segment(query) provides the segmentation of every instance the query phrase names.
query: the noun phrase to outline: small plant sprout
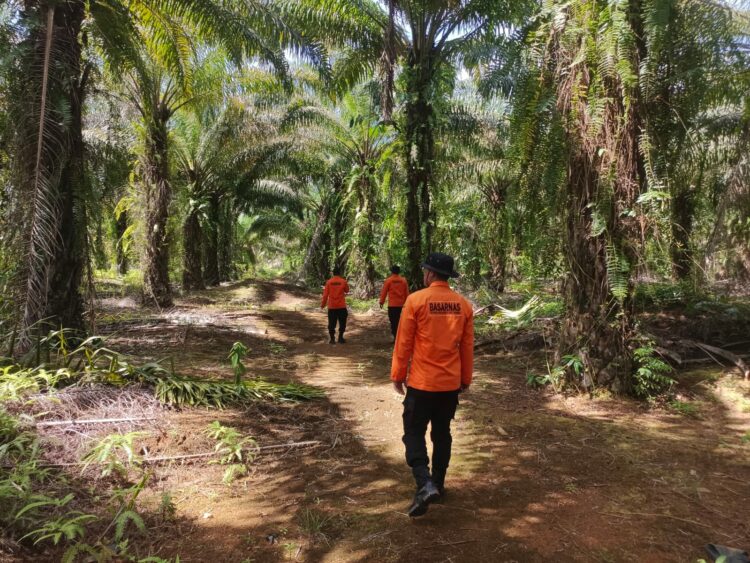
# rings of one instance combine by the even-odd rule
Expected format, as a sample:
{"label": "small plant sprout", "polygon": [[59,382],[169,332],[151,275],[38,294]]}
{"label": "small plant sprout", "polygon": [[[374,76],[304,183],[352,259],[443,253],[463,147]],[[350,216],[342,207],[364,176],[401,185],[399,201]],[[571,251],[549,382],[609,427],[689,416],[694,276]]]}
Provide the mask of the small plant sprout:
{"label": "small plant sprout", "polygon": [[172,522],[176,519],[177,508],[171,493],[168,491],[164,491],[161,496],[159,509],[159,513],[163,522]]}
{"label": "small plant sprout", "polygon": [[51,541],[54,545],[58,545],[63,537],[69,542],[75,541],[85,536],[86,530],[84,524],[97,519],[95,515],[87,514],[77,511],[73,511],[67,513],[63,516],[45,522],[43,526],[28,533],[19,539],[33,539],[35,545],[44,541]]}
{"label": "small plant sprout", "polygon": [[249,351],[249,348],[241,342],[235,342],[232,346],[228,358],[230,361],[234,373],[236,385],[240,385],[242,381],[242,377],[246,372],[246,368],[242,361],[246,356]]}
{"label": "small plant sprout", "polygon": [[216,441],[215,452],[222,457],[211,462],[227,466],[223,478],[224,484],[231,484],[236,478],[247,474],[247,464],[252,462],[258,450],[256,441],[251,437],[244,437],[236,429],[221,425],[218,421],[214,421],[204,430],[208,436]]}
{"label": "small plant sprout", "polygon": [[638,367],[635,373],[635,393],[639,396],[645,398],[653,397],[670,389],[676,381],[671,377],[673,370],[671,366],[656,356],[656,351],[652,342],[646,342],[644,346],[637,348],[633,351],[633,356]]}
{"label": "small plant sprout", "polygon": [[135,453],[134,440],[148,434],[144,432],[131,432],[124,434],[111,434],[106,436],[89,451],[83,459],[83,472],[93,463],[102,466],[101,476],[106,477],[114,473],[127,478],[128,469],[134,465],[140,465],[142,459]]}
{"label": "small plant sprout", "polygon": [[536,388],[547,385],[551,385],[555,392],[561,392],[565,379],[566,372],[572,371],[578,378],[583,372],[584,366],[580,357],[576,355],[564,355],[561,364],[553,367],[548,366],[548,373],[543,375],[528,373],[526,379],[527,386]]}
{"label": "small plant sprout", "polygon": [[317,509],[305,508],[299,515],[299,524],[303,531],[314,541],[320,539],[327,541],[327,532],[331,522],[331,517]]}
{"label": "small plant sprout", "polygon": [[287,349],[284,345],[276,343],[270,343],[269,347],[271,354],[276,356],[285,354],[287,350]]}

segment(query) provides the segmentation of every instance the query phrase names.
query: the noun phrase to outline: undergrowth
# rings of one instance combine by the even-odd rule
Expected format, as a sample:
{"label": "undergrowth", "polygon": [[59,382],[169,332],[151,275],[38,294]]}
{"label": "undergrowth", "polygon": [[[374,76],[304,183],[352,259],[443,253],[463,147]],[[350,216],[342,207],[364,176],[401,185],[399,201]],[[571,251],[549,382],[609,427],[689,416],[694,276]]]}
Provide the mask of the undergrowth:
{"label": "undergrowth", "polygon": [[663,360],[657,356],[656,351],[652,343],[647,342],[633,350],[633,357],[636,364],[636,368],[633,378],[635,395],[641,398],[650,398],[664,393],[670,390],[676,381],[671,376],[673,373],[673,368]]}
{"label": "undergrowth", "polygon": [[475,334],[477,338],[484,338],[508,332],[531,329],[540,321],[557,320],[564,312],[564,303],[559,299],[545,294],[531,294],[524,301],[520,301],[513,305],[517,308],[497,306],[497,312],[490,316],[482,315],[475,317]]}
{"label": "undergrowth", "polygon": [[[34,433],[0,406],[0,520],[0,538],[31,548],[60,547],[61,561],[68,563],[78,561],[164,563],[168,561],[154,557],[141,558],[131,552],[130,542],[135,536],[146,532],[146,524],[137,507],[137,498],[148,482],[151,474],[142,471],[136,484],[111,490],[103,500],[95,501],[83,487],[72,482],[69,476],[42,460],[39,440]],[[98,514],[83,511],[84,506],[99,506]],[[108,463],[104,463],[103,475],[112,468]]]}
{"label": "undergrowth", "polygon": [[216,441],[215,452],[222,457],[210,462],[227,466],[223,476],[223,483],[229,485],[237,478],[247,474],[247,464],[252,462],[258,451],[257,442],[251,437],[245,437],[236,429],[222,425],[217,421],[215,421],[206,428],[205,432],[208,436]]}
{"label": "undergrowth", "polygon": [[146,385],[154,390],[154,394],[162,403],[179,407],[196,406],[223,408],[230,405],[252,401],[299,401],[322,397],[322,391],[310,386],[292,383],[280,384],[259,379],[241,380],[245,369],[241,361],[244,352],[234,349],[231,355],[235,376],[235,383],[230,382],[182,377],[164,368],[158,361],[137,366],[131,363],[121,355],[105,347],[103,339],[96,337],[88,338],[76,347],[70,347],[66,329],[52,332],[42,341],[48,346],[42,355],[46,360],[41,366],[33,368],[11,365],[0,368],[0,401],[19,400],[29,394],[51,392],[65,386],[99,384],[121,386],[132,384]]}
{"label": "undergrowth", "polygon": [[[251,401],[300,401],[321,396],[322,392],[312,387],[293,383],[279,384],[258,379],[242,380],[240,373],[235,382],[202,380],[180,377],[156,362],[134,365],[121,355],[105,347],[103,339],[94,337],[73,345],[66,330],[51,332],[40,340],[36,354],[42,362],[36,367],[5,365],[0,370],[0,541],[40,549],[46,546],[56,551],[64,562],[87,561],[107,562],[134,561],[159,563],[165,560],[154,557],[141,558],[133,553],[132,540],[147,531],[149,523],[139,511],[137,499],[152,477],[142,463],[134,443],[143,433],[110,434],[99,440],[81,460],[82,473],[97,469],[99,478],[83,486],[77,476],[72,476],[42,458],[40,441],[34,432],[32,415],[11,415],[5,405],[14,404],[14,412],[40,394],[53,396],[57,390],[65,387],[102,385],[119,387],[138,385],[150,388],[162,403],[177,406],[221,407]],[[254,439],[240,435],[236,430],[215,423],[208,431],[215,440],[219,463],[227,466],[224,477],[226,484],[245,473],[257,450]],[[175,507],[170,498],[163,498],[157,519],[162,522],[175,519]],[[242,350],[235,350],[235,374],[241,369]],[[94,514],[84,507],[97,507]]]}

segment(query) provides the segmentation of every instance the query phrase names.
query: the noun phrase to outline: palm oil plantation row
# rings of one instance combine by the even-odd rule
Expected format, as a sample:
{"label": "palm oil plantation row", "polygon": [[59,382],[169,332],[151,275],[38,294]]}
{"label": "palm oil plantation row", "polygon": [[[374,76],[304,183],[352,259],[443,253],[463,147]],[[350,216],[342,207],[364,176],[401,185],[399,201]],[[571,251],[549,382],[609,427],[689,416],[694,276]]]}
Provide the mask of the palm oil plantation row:
{"label": "palm oil plantation row", "polygon": [[[303,305],[337,267],[348,277],[359,311],[373,302],[391,265],[398,264],[414,290],[421,286],[421,262],[433,250],[456,257],[460,291],[473,299],[477,313],[477,348],[527,346],[530,354],[545,354],[546,374],[528,376],[529,387],[549,386],[554,393],[584,392],[675,403],[676,368],[710,358],[738,368],[747,380],[750,268],[750,11],[739,1],[653,0],[6,0],[0,7],[0,364],[0,495],[0,553],[34,553],[32,544],[69,546],[65,557],[127,558],[127,528],[146,526],[134,508],[151,475],[145,469],[132,481],[139,437],[138,431],[108,435],[82,460],[39,456],[39,442],[24,424],[52,412],[71,420],[85,412],[107,419],[107,403],[140,420],[157,417],[159,404],[220,407],[264,400],[294,403],[325,395],[311,380],[244,380],[246,363],[262,349],[268,353],[252,360],[256,373],[269,357],[285,371],[287,344],[255,349],[223,333],[216,319],[244,319],[236,303]],[[205,304],[209,321],[178,338],[185,347],[192,331],[230,357],[236,383],[222,382],[162,362],[177,340],[140,354],[135,339],[157,343],[164,317],[195,320]],[[120,480],[110,524],[83,542],[87,517],[63,491],[83,489],[77,473],[69,486],[50,474],[54,467],[79,464],[102,467],[101,476]],[[259,449],[224,420],[206,429],[231,484]],[[73,388],[95,390],[97,410],[64,411],[44,397]],[[284,316],[302,347],[325,331]],[[137,299],[130,318],[110,314],[114,297]],[[313,507],[301,516],[313,535],[330,520],[316,520]],[[229,300],[229,292],[243,292],[255,280],[249,301]],[[171,498],[162,498],[161,511],[173,510]],[[320,360],[314,351],[304,361],[313,367]],[[61,515],[44,523],[42,510]],[[29,411],[27,397],[41,402]]]}

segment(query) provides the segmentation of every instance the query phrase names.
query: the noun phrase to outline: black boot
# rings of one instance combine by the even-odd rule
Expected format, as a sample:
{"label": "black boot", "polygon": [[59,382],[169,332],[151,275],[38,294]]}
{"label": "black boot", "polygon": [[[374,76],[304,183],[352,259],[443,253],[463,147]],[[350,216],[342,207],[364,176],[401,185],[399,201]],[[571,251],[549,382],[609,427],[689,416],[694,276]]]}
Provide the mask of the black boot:
{"label": "black boot", "polygon": [[335,338],[335,331],[330,331],[329,334],[330,335],[329,344],[334,344],[336,343]]}
{"label": "black boot", "polygon": [[444,487],[446,471],[442,470],[433,469],[432,478],[433,482],[438,490],[442,498],[445,493],[445,487]]}
{"label": "black boot", "polygon": [[346,343],[346,340],[344,339],[343,332],[339,332],[338,343],[342,344]]}
{"label": "black boot", "polygon": [[417,492],[408,510],[408,517],[416,517],[424,515],[427,512],[429,504],[439,498],[440,494],[432,480],[428,480]]}

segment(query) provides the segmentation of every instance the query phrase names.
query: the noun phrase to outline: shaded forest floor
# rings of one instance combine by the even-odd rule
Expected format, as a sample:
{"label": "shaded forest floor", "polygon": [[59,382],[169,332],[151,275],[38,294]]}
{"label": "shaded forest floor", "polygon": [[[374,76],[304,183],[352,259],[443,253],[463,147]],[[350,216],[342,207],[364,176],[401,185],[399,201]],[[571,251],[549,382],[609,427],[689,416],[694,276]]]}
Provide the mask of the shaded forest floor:
{"label": "shaded forest floor", "polygon": [[190,295],[169,312],[143,311],[127,299],[105,299],[98,332],[109,335],[108,347],[145,360],[171,359],[178,374],[232,379],[226,356],[234,341],[249,345],[248,375],[309,384],[325,390],[325,398],[299,404],[254,404],[245,409],[164,411],[163,427],[145,443],[150,455],[192,454],[212,449],[202,430],[215,419],[255,437],[260,446],[319,439],[320,446],[259,455],[249,474],[229,486],[221,484],[222,467],[198,461],[158,466],[142,500],[157,509],[161,493],[169,491],[177,508],[175,521],[153,529],[136,543],[140,551],[187,561],[255,561],[694,561],[704,556],[703,546],[710,542],[750,549],[747,501],[750,496],[750,388],[734,371],[711,367],[678,373],[680,395],[689,398],[690,408],[653,407],[621,399],[563,396],[526,387],[526,372],[543,370],[544,355],[513,350],[477,354],[474,386],[462,398],[454,425],[454,453],[447,482],[448,494],[422,518],[411,520],[404,514],[414,488],[402,454],[400,400],[389,384],[391,341],[383,311],[351,314],[347,345],[328,346],[324,315],[315,296],[283,282],[243,282]]}

